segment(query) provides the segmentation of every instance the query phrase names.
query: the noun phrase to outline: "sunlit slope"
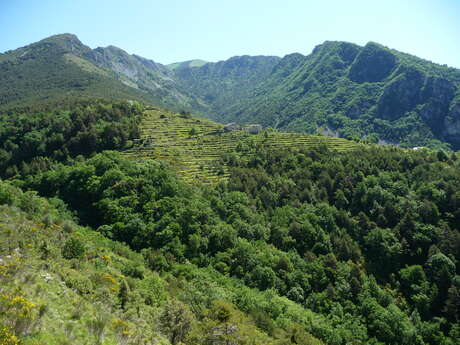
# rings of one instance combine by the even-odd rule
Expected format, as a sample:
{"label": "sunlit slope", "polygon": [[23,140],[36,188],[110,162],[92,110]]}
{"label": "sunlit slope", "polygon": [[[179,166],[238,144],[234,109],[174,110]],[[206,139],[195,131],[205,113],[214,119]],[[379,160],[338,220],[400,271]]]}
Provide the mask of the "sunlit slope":
{"label": "sunlit slope", "polygon": [[331,137],[315,136],[297,133],[284,133],[272,131],[266,131],[253,135],[241,130],[225,132],[222,125],[205,119],[158,109],[150,109],[145,111],[141,125],[141,137],[130,150],[125,151],[125,155],[133,159],[143,159],[148,158],[164,160],[170,164],[185,181],[192,183],[200,183],[211,184],[226,180],[229,175],[228,170],[221,158],[227,153],[236,152],[243,155],[256,145],[265,145],[277,150],[287,148],[301,148],[325,143],[328,147],[338,150],[348,150],[357,148],[359,144],[344,139]]}

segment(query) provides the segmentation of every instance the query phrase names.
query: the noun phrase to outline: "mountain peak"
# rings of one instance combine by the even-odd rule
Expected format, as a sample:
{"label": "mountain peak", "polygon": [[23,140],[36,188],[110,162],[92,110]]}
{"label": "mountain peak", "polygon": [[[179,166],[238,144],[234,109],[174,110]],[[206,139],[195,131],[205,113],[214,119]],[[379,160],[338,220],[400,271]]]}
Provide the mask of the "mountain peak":
{"label": "mountain peak", "polygon": [[79,39],[75,34],[68,33],[65,33],[61,34],[56,34],[41,40],[38,43],[42,42],[43,43],[47,42],[60,44],[72,42],[72,43],[77,44],[83,45],[81,41]]}
{"label": "mountain peak", "polygon": [[56,34],[48,37],[43,40],[59,39],[76,40],[74,39],[79,40],[77,36],[75,34],[69,33],[64,33],[60,34]]}
{"label": "mountain peak", "polygon": [[56,46],[62,49],[67,52],[73,53],[79,55],[91,49],[83,44],[76,35],[69,33],[62,33],[64,34],[59,34],[51,36],[40,41],[33,45],[51,44]]}

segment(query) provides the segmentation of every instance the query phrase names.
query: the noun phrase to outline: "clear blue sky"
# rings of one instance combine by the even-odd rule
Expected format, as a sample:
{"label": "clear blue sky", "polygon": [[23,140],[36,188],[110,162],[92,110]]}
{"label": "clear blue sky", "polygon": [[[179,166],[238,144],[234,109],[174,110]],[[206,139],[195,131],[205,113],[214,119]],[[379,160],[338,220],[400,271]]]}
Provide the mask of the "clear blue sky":
{"label": "clear blue sky", "polygon": [[235,55],[284,55],[295,52],[309,54],[314,47],[326,40],[343,40],[363,45],[369,41],[375,41],[385,45],[435,62],[460,68],[460,0],[228,0],[62,0],[0,0],[0,52],[23,46],[54,34],[67,32],[76,34],[82,42],[92,47],[114,45],[127,51],[164,63],[168,63],[198,58],[213,61],[225,59]]}

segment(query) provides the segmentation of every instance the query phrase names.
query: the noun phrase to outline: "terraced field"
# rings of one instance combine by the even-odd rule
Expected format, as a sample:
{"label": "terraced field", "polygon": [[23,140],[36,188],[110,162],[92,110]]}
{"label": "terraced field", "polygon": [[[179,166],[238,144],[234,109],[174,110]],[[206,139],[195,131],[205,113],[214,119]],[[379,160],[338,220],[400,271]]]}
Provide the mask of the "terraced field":
{"label": "terraced field", "polygon": [[287,147],[305,147],[322,143],[326,144],[330,147],[339,150],[346,150],[355,149],[359,144],[344,139],[293,133],[268,132],[252,135],[242,130],[225,132],[222,125],[201,118],[193,117],[187,114],[174,113],[159,109],[149,109],[145,111],[141,126],[141,137],[130,150],[123,153],[131,159],[144,159],[148,158],[164,160],[170,164],[185,181],[192,183],[214,184],[227,179],[229,175],[228,170],[221,162],[221,155],[256,144],[262,144],[274,149],[279,149]]}

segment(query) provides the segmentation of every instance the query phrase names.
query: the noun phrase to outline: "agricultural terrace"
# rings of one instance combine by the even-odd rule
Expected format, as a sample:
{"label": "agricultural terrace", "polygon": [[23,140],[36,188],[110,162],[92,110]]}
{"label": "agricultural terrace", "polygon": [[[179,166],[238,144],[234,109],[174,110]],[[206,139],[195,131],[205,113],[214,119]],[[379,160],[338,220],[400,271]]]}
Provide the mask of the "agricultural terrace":
{"label": "agricultural terrace", "polygon": [[242,130],[224,132],[223,125],[201,118],[192,116],[187,113],[175,113],[160,109],[153,108],[145,111],[143,117],[141,125],[141,136],[131,149],[124,151],[125,155],[133,159],[144,159],[148,158],[166,161],[186,182],[195,183],[214,184],[227,179],[229,175],[228,169],[222,161],[223,154],[239,151],[248,145],[261,144],[266,145],[274,149],[280,149],[290,147],[298,148],[321,144],[325,144],[334,149],[343,151],[356,148],[359,144],[340,138],[318,136],[296,133],[285,133],[274,131],[267,131],[254,135],[249,134]]}

